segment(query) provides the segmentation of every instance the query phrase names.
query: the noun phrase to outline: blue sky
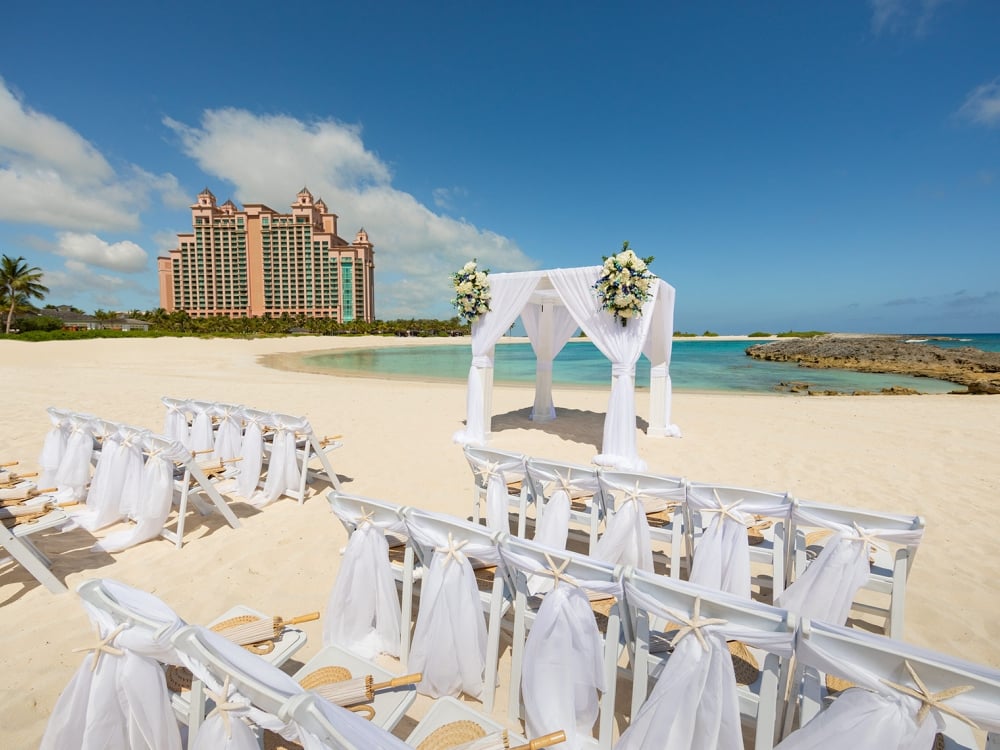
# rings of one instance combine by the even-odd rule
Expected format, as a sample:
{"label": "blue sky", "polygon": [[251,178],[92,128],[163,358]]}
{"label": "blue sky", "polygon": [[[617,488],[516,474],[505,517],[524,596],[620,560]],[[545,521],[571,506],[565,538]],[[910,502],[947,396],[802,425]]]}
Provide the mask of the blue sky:
{"label": "blue sky", "polygon": [[871,0],[680,3],[511,2],[243,3],[190,5],[141,2],[54,3],[43,0],[8,7],[0,33],[0,253],[23,256],[44,271],[50,301],[92,310],[158,307],[156,260],[190,224],[189,206],[207,185],[221,201],[262,202],[285,212],[303,184],[340,216],[340,234],[350,240],[362,225],[376,246],[376,308],[378,317],[451,316],[449,274],[473,256],[494,271],[593,265],[628,241],[677,292],[676,329],[725,333],[811,329],[884,332],[995,332],[1000,328],[1000,4],[993,0]]}

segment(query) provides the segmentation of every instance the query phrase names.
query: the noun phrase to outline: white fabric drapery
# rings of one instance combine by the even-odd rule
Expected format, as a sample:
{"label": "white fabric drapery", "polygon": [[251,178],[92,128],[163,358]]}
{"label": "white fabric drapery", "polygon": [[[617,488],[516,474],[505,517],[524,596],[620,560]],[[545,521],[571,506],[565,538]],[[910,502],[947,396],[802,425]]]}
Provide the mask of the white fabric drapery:
{"label": "white fabric drapery", "polygon": [[194,414],[190,431],[190,440],[187,446],[191,451],[201,454],[214,450],[214,430],[212,419],[214,403],[195,400],[191,400],[187,402],[189,408]]}
{"label": "white fabric drapery", "polygon": [[673,322],[675,291],[673,287],[659,279],[656,305],[649,313],[651,317],[650,331],[643,344],[642,351],[650,362],[650,405],[647,435],[658,437],[681,437],[681,431],[671,420],[672,386],[669,369],[672,354]]}
{"label": "white fabric drapery", "polygon": [[[676,644],[651,693],[619,740],[615,750],[715,750],[719,748],[739,748],[743,747],[739,702],[736,680],[727,641],[733,639],[787,658],[792,652],[794,633],[785,631],[769,632],[725,622],[698,627],[705,645],[694,632],[687,632]],[[692,612],[676,612],[626,581],[625,594],[630,604],[667,621],[692,620]]]}
{"label": "white fabric drapery", "polygon": [[408,664],[411,671],[422,673],[423,679],[417,686],[418,692],[434,697],[464,693],[477,698],[482,695],[487,641],[487,631],[482,602],[470,558],[485,564],[499,564],[499,553],[495,547],[456,539],[413,518],[406,519],[407,532],[422,548],[434,550],[429,567],[422,580],[419,608]]}
{"label": "white fabric drapery", "polygon": [[870,577],[869,553],[871,545],[891,544],[911,546],[919,544],[923,535],[923,528],[908,530],[853,527],[837,523],[821,516],[812,515],[807,508],[796,505],[792,511],[793,525],[816,526],[833,530],[833,534],[826,542],[821,552],[800,577],[775,598],[775,604],[810,619],[841,625],[846,623],[855,595]]}
{"label": "white fabric drapery", "polygon": [[685,500],[686,488],[682,485],[675,487],[657,485],[654,480],[650,483],[644,483],[640,478],[622,474],[609,473],[601,476],[601,484],[605,491],[605,502],[613,502],[612,494],[621,498],[613,512],[608,508],[605,531],[595,546],[594,557],[610,563],[631,566],[637,569],[653,572],[653,559],[650,530],[646,513],[664,510],[673,504],[680,504]]}
{"label": "white fabric drapery", "polygon": [[[943,716],[936,707],[930,707],[928,716],[918,725],[917,715],[924,703],[887,685],[881,674],[863,664],[846,660],[842,655],[832,653],[810,638],[799,636],[796,645],[796,661],[848,680],[863,689],[847,689],[808,723],[784,739],[775,750],[832,750],[845,747],[854,750],[930,750],[934,742],[934,735],[944,728]],[[1000,731],[1000,707],[993,701],[980,697],[975,689],[946,698],[942,704],[963,715],[986,731]],[[925,653],[934,660],[959,672],[952,687],[963,686],[961,673],[977,674],[977,667],[940,654]],[[912,678],[904,669],[900,669],[892,682],[915,688]],[[817,633],[844,631],[839,627],[811,621],[810,628]],[[872,642],[877,649],[877,639],[869,634],[850,631],[858,640]],[[932,693],[942,690],[945,686],[931,683],[927,686]],[[921,668],[915,663],[914,667],[919,676]],[[917,647],[907,647],[919,653]]]}
{"label": "white fabric drapery", "polygon": [[163,624],[155,631],[140,625],[118,626],[111,615],[84,601],[83,605],[103,640],[112,648],[123,652],[117,655],[105,649],[95,649],[84,657],[83,662],[55,705],[40,746],[42,750],[181,750],[182,744],[160,663],[180,663],[170,643],[171,636],[185,624],[171,609],[154,596],[113,581],[105,580],[104,586],[124,608]]}
{"label": "white fabric drapery", "polygon": [[456,432],[453,437],[454,441],[464,444],[481,446],[485,443],[489,433],[489,398],[492,387],[493,352],[496,343],[515,321],[538,283],[537,273],[523,272],[493,275],[490,279],[491,311],[480,316],[472,325],[472,363],[469,371],[467,397],[467,419],[465,428]]}
{"label": "white fabric drapery", "polygon": [[[124,425],[118,425],[108,431],[101,443],[100,455],[87,497],[87,511],[74,515],[74,520],[86,529],[93,531],[103,528],[119,520],[130,512],[138,500],[141,489],[141,478],[143,461],[142,450],[144,432]],[[114,423],[105,423],[106,427],[111,428]]]}
{"label": "white fabric drapery", "polygon": [[[539,515],[534,540],[541,545],[555,549],[566,549],[571,513],[571,496],[594,496],[600,492],[596,470],[591,473],[583,473],[566,468],[560,468],[529,461],[528,469],[533,483],[542,489],[544,497],[536,498],[536,508]],[[595,496],[590,502],[598,502]]]}
{"label": "white fabric drapery", "polygon": [[116,552],[157,537],[162,530],[171,508],[174,490],[174,479],[173,475],[175,462],[181,463],[191,460],[190,453],[178,442],[147,434],[143,438],[143,448],[147,456],[142,472],[140,494],[130,516],[137,523],[129,529],[112,533],[97,543],[97,547],[108,552]]}
{"label": "white fabric drapery", "polygon": [[521,312],[521,318],[536,358],[536,373],[535,398],[530,417],[533,421],[544,422],[555,418],[556,414],[552,399],[552,364],[555,357],[562,349],[579,326],[569,311],[564,306],[555,304],[557,297],[553,292],[551,301],[527,304]]}
{"label": "white fabric drapery", "polygon": [[46,434],[38,461],[40,467],[39,486],[47,488],[55,485],[57,472],[72,428],[70,412],[50,406],[47,410],[52,426]]}
{"label": "white fabric drapery", "polygon": [[[528,633],[523,652],[522,691],[528,737],[564,730],[566,734],[565,746],[570,750],[580,750],[582,737],[590,737],[599,709],[599,693],[605,692],[604,659],[604,641],[597,628],[587,591],[622,598],[622,588],[618,581],[576,579],[561,572],[558,583],[546,593]],[[531,579],[546,579],[551,586],[553,571],[534,559],[505,548],[500,551],[504,562],[510,569],[518,569]],[[618,640],[618,633],[609,633],[607,637]]]}
{"label": "white fabric drapery", "polygon": [[73,414],[69,416],[70,428],[65,450],[62,455],[55,477],[55,483],[61,493],[66,493],[70,499],[81,500],[85,498],[90,475],[90,468],[94,446],[92,416]]}
{"label": "white fabric drapery", "polygon": [[258,507],[262,507],[274,501],[288,490],[299,490],[301,475],[297,454],[296,432],[307,429],[308,423],[307,419],[281,414],[271,414],[271,423],[274,429],[270,453],[267,463],[267,474],[263,489],[252,496],[249,502]]}
{"label": "white fabric drapery", "polygon": [[235,458],[241,455],[242,437],[242,426],[241,422],[242,406],[223,403],[216,403],[213,410],[213,415],[218,421],[215,436],[214,448],[212,458],[217,461]]}
{"label": "white fabric drapery", "polygon": [[271,423],[269,414],[249,408],[243,408],[241,417],[245,425],[242,441],[242,459],[238,465],[238,474],[236,484],[236,491],[243,498],[250,499],[255,492],[259,483],[262,470],[264,451],[263,428]]}
{"label": "white fabric drapery", "polygon": [[344,523],[355,527],[344,553],[336,580],[329,598],[323,630],[323,645],[337,645],[366,658],[372,658],[381,652],[399,657],[401,611],[394,577],[388,555],[386,532],[405,533],[405,526],[400,520],[378,521],[369,516],[353,514],[344,509],[335,508],[334,512]]}
{"label": "white fabric drapery", "polygon": [[[472,469],[486,485],[486,526],[494,531],[509,531],[509,507],[508,475],[524,478],[524,462],[522,457],[514,456],[492,462],[483,457],[465,453]],[[522,492],[527,490],[522,488]]]}
{"label": "white fabric drapery", "polygon": [[757,515],[782,518],[786,528],[791,510],[791,499],[787,496],[733,488],[714,487],[707,485],[689,485],[686,501],[691,511],[709,517],[703,533],[696,545],[689,582],[713,589],[722,590],[747,599],[751,598],[751,578],[748,534],[747,529]]}
{"label": "white fabric drapery", "polygon": [[164,420],[164,435],[186,446],[190,444],[190,428],[187,415],[189,408],[187,400],[178,399],[169,397],[162,397],[161,401],[166,407],[166,412]]}

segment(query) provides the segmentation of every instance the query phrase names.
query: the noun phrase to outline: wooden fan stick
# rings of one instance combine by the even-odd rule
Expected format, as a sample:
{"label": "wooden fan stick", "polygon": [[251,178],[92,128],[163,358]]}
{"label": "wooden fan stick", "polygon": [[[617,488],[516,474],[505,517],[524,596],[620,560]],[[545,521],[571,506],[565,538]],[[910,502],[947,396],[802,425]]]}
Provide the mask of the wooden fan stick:
{"label": "wooden fan stick", "polygon": [[15,461],[12,461],[0,463],[0,468],[6,468],[12,466],[18,465],[20,461],[16,460],[13,460]]}
{"label": "wooden fan stick", "polygon": [[565,742],[566,738],[565,732],[561,730],[556,732],[544,735],[528,742],[527,744],[511,747],[510,750],[537,750],[563,742]]}
{"label": "wooden fan stick", "polygon": [[320,619],[320,612],[314,612],[302,615],[285,620],[276,616],[274,619],[274,626],[276,631],[285,626],[293,625]]}
{"label": "wooden fan stick", "polygon": [[414,673],[408,675],[397,677],[382,683],[376,683],[371,686],[371,691],[374,692],[401,686],[418,683],[422,680],[422,673]]}

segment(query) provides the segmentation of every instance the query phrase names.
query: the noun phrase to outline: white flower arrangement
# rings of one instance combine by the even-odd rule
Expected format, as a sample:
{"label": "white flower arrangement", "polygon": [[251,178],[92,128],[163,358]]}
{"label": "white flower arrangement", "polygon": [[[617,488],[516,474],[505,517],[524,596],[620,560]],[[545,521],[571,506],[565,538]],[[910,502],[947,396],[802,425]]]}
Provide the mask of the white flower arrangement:
{"label": "white flower arrangement", "polygon": [[651,256],[644,258],[638,257],[625,241],[621,251],[615,255],[603,258],[604,262],[600,276],[594,286],[603,309],[611,313],[625,326],[630,318],[641,315],[643,303],[651,296],[650,287],[655,277],[647,267],[655,259]]}
{"label": "white flower arrangement", "polygon": [[488,278],[489,269],[479,270],[475,260],[466,263],[461,270],[452,274],[452,281],[456,292],[452,304],[466,321],[471,324],[481,315],[490,311],[490,302],[491,296]]}

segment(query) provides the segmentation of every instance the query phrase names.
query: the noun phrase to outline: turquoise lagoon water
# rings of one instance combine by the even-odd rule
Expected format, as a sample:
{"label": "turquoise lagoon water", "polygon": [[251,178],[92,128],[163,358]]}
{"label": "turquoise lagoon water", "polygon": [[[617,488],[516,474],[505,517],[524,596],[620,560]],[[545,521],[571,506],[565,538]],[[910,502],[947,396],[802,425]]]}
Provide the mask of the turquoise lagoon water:
{"label": "turquoise lagoon water", "polygon": [[[677,391],[774,392],[782,382],[806,382],[813,390],[874,391],[893,386],[908,387],[924,393],[945,393],[962,388],[948,382],[925,378],[802,368],[792,364],[757,361],[747,356],[744,350],[755,341],[675,340],[670,371],[673,387]],[[443,344],[437,345],[347,350],[307,356],[305,360],[309,366],[342,373],[405,378],[465,380],[472,360],[468,345]],[[554,384],[569,386],[607,387],[611,377],[611,365],[588,339],[574,339],[565,346],[553,363]],[[529,343],[500,343],[496,349],[494,380],[499,383],[530,384],[535,380],[535,359]],[[1000,334],[933,334],[949,340],[938,341],[926,334],[927,343],[944,346],[973,346],[990,351],[1000,351]],[[642,356],[637,366],[637,387],[649,387],[649,362]],[[914,334],[913,339],[926,337]]]}

